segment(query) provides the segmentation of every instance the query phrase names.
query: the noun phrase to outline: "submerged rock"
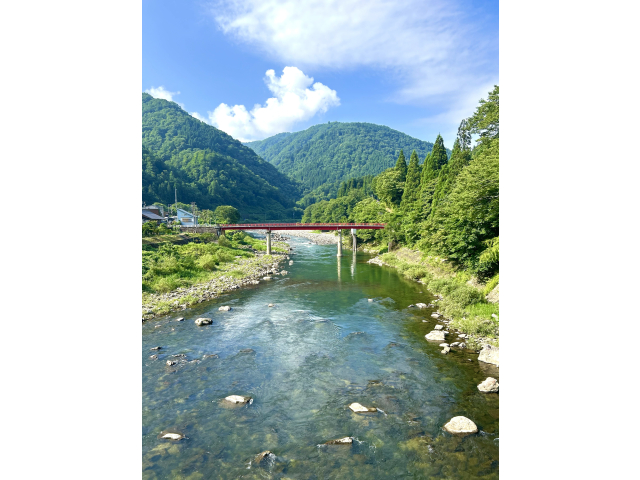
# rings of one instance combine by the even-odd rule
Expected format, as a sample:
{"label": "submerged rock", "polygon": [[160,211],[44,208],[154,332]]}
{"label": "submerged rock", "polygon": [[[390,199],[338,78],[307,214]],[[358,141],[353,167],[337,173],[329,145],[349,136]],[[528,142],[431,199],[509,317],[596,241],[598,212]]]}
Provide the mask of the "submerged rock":
{"label": "submerged rock", "polygon": [[224,400],[234,404],[243,404],[248,402],[253,398],[249,396],[231,395],[227,397],[226,396]]}
{"label": "submerged rock", "polygon": [[175,320],[175,321],[179,322],[184,321],[184,317],[180,317]]}
{"label": "submerged rock", "polygon": [[270,459],[275,459],[275,455],[270,451],[267,450],[258,454],[254,459],[253,463],[260,466],[269,463]]}
{"label": "submerged rock", "polygon": [[377,412],[377,408],[375,407],[365,407],[358,403],[353,403],[349,405],[349,407],[353,412],[358,413],[373,412]]}
{"label": "submerged rock", "polygon": [[220,357],[216,354],[205,354],[203,357],[203,359],[212,358],[218,358]]}
{"label": "submerged rock", "polygon": [[212,319],[210,318],[199,318],[195,320],[195,324],[199,326],[212,324]]}
{"label": "submerged rock", "polygon": [[445,340],[445,333],[442,331],[434,330],[429,333],[429,334],[425,335],[426,340],[439,341],[441,342]]}
{"label": "submerged rock", "polygon": [[249,348],[245,349],[242,349],[238,352],[243,353],[255,353],[255,351],[253,349]]}
{"label": "submerged rock", "polygon": [[499,348],[488,344],[485,344],[479,355],[478,360],[487,363],[493,364],[499,367]]}
{"label": "submerged rock", "polygon": [[498,393],[499,389],[499,385],[496,379],[492,377],[488,377],[488,378],[478,385],[477,387],[481,392],[486,393]]}
{"label": "submerged rock", "polygon": [[156,354],[152,355],[149,358],[153,360],[157,359],[158,357],[158,355]]}
{"label": "submerged rock", "polygon": [[222,311],[230,311],[231,309],[231,307],[229,306],[222,306],[217,310]]}
{"label": "submerged rock", "polygon": [[467,418],[463,416],[456,416],[451,419],[448,423],[444,425],[444,429],[448,432],[453,434],[462,435],[467,435],[477,433],[478,429],[474,422]]}
{"label": "submerged rock", "polygon": [[152,347],[150,350],[159,350],[163,347],[157,346],[156,347]]}
{"label": "submerged rock", "polygon": [[351,437],[345,437],[339,439],[331,440],[327,442],[325,442],[325,445],[349,445],[353,443],[353,438]]}

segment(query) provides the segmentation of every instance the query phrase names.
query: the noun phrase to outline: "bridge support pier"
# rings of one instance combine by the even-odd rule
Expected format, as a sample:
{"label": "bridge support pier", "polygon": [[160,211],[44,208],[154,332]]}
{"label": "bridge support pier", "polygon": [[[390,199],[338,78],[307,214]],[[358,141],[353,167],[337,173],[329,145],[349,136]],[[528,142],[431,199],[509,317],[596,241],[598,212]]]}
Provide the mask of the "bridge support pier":
{"label": "bridge support pier", "polygon": [[266,254],[269,255],[271,255],[271,231],[269,230],[268,229],[266,233],[267,245],[267,250]]}
{"label": "bridge support pier", "polygon": [[342,257],[343,256],[342,251],[342,232],[341,230],[337,230],[339,231],[339,241],[337,247],[337,255],[338,257]]}
{"label": "bridge support pier", "polygon": [[357,249],[357,244],[356,229],[351,229],[352,239],[353,249],[354,255]]}

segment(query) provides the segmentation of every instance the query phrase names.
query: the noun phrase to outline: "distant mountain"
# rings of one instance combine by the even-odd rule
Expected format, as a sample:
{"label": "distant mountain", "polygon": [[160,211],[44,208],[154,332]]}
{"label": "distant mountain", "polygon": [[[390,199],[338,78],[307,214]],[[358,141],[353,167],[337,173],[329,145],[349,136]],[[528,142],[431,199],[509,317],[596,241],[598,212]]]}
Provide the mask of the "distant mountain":
{"label": "distant mountain", "polygon": [[244,143],[283,173],[302,184],[307,193],[325,184],[339,182],[347,179],[379,174],[386,169],[394,166],[402,148],[408,163],[411,152],[415,149],[422,163],[433,147],[433,143],[419,140],[403,133],[385,126],[368,123],[349,123],[331,122],[327,124],[319,124],[300,132],[279,134],[260,141]]}
{"label": "distant mountain", "polygon": [[220,130],[196,119],[180,108],[176,103],[154,98],[148,94],[142,93],[142,166],[143,170],[142,199],[148,203],[158,202],[170,204],[174,202],[174,188],[178,187],[178,201],[186,203],[195,202],[200,209],[214,209],[220,205],[231,205],[239,209],[243,216],[266,215],[271,218],[288,218],[288,213],[300,196],[300,188],[272,165],[260,158],[254,151]]}

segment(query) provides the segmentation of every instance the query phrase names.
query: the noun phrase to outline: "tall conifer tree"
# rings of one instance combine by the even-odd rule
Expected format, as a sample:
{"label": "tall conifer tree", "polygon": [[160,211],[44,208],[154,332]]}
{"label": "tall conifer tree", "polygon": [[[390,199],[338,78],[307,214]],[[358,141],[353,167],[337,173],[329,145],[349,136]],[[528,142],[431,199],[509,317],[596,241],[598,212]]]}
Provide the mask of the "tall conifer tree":
{"label": "tall conifer tree", "polygon": [[443,140],[440,134],[438,134],[431,153],[436,165],[436,168],[439,169],[446,164],[448,160],[446,150],[444,146]]}
{"label": "tall conifer tree", "polygon": [[405,157],[403,153],[403,150],[401,149],[397,162],[395,166],[396,170],[400,173],[401,177],[401,181],[404,182],[406,178],[407,172],[407,166]]}
{"label": "tall conifer tree", "polygon": [[418,155],[414,149],[411,155],[406,177],[404,190],[401,205],[403,209],[408,210],[412,208],[420,198],[420,168]]}

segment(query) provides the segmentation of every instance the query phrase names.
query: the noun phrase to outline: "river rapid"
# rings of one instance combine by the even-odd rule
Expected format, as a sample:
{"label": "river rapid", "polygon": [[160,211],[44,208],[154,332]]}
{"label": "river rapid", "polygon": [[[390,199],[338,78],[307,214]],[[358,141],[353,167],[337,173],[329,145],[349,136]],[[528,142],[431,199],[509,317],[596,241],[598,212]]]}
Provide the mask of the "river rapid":
{"label": "river rapid", "polygon": [[[475,352],[455,349],[443,356],[437,342],[428,342],[424,337],[438,322],[430,317],[433,309],[406,308],[412,303],[429,303],[435,299],[423,286],[399,276],[394,269],[365,263],[371,256],[358,252],[354,258],[346,249],[344,258],[336,258],[336,246],[310,244],[307,239],[291,237],[293,265],[280,264],[289,273],[177,313],[142,323],[142,466],[144,479],[301,479],[498,478],[499,394],[483,394],[476,388],[488,375],[499,379],[498,368],[478,361]],[[443,425],[458,414],[474,420],[480,433],[464,437],[452,436],[442,430]],[[252,396],[252,403],[231,407],[223,399],[230,395]],[[356,414],[347,407],[354,402],[379,409],[376,413]],[[353,444],[329,446],[320,444],[342,437],[353,437]],[[177,441],[158,438],[165,432],[177,432],[187,437]],[[255,455],[266,450],[273,452],[268,461],[256,465]],[[213,318],[213,325],[197,327],[193,321],[200,317]],[[233,307],[230,311],[218,311],[223,304]],[[446,341],[455,341],[452,333]]]}

